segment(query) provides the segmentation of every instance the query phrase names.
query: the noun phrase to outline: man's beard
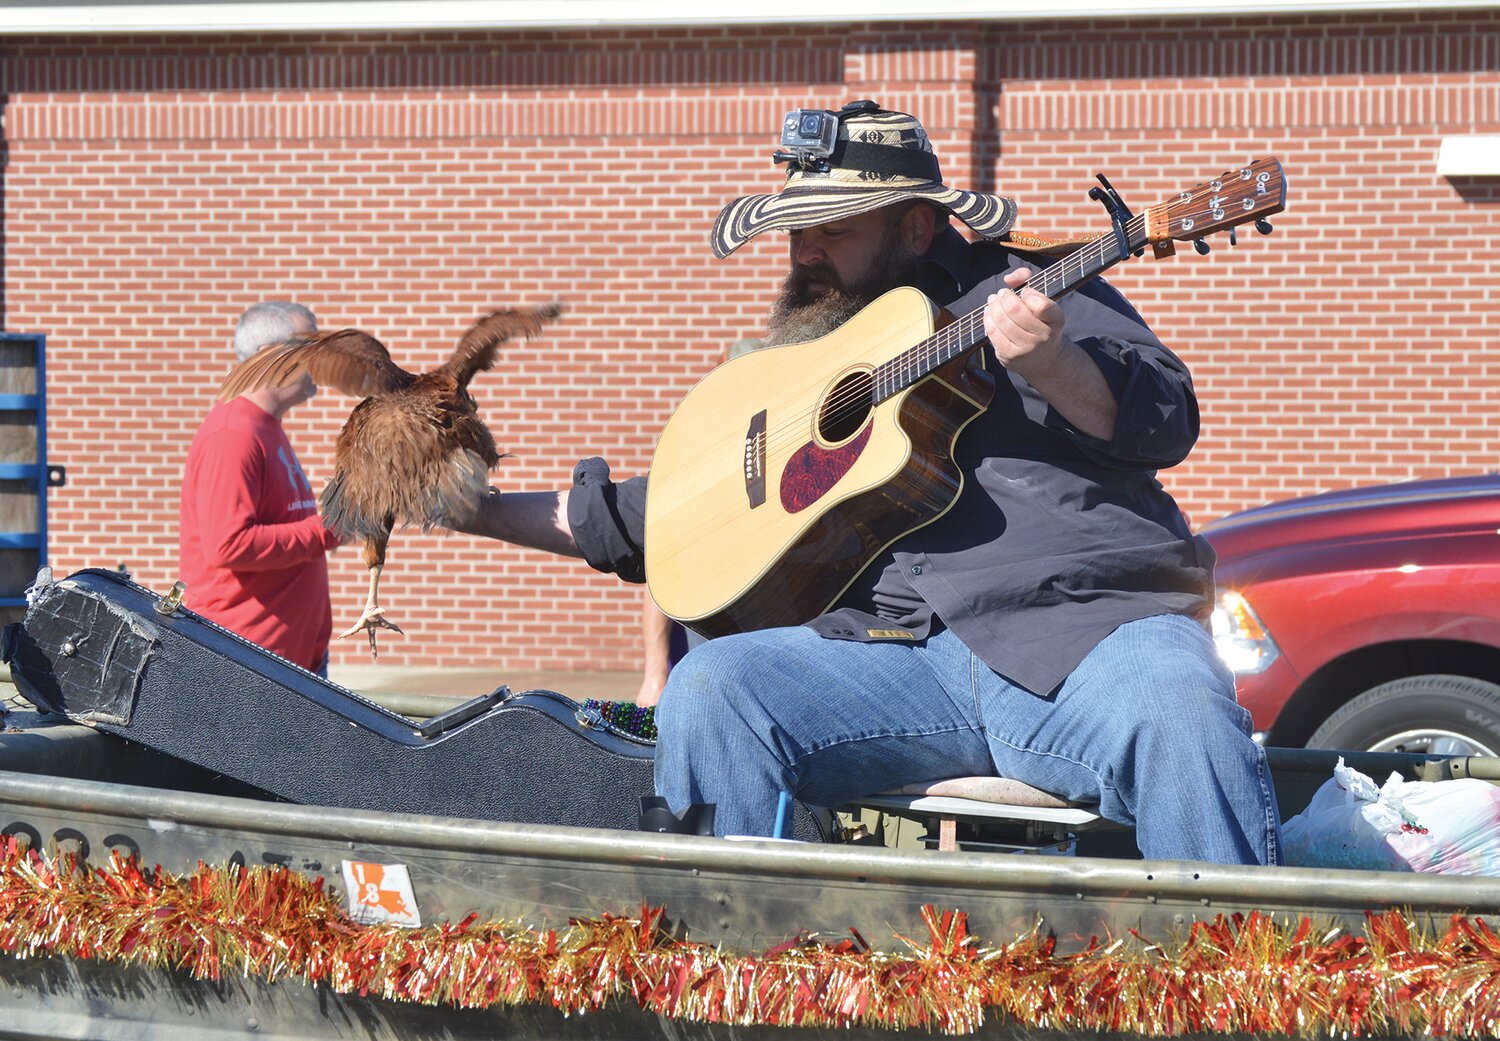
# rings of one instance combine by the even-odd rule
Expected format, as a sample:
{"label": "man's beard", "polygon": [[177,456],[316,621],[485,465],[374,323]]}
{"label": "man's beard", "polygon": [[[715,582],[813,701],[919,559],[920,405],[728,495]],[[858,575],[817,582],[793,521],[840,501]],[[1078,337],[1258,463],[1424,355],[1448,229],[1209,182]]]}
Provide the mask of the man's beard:
{"label": "man's beard", "polygon": [[[874,265],[857,281],[844,283],[831,266],[821,263],[804,266],[794,265],[784,282],[769,319],[764,339],[764,346],[806,342],[827,335],[885,292],[912,282],[921,260],[900,242],[897,225],[893,224],[885,237]],[[819,296],[809,288],[812,282],[822,283],[825,288]]]}

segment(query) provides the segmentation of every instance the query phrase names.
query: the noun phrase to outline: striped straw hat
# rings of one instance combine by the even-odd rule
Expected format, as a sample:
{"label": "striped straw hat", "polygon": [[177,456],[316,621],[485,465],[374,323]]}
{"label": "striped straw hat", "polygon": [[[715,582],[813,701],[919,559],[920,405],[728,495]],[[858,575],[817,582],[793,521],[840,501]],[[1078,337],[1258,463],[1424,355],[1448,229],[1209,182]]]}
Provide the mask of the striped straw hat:
{"label": "striped straw hat", "polygon": [[789,160],[789,171],[780,193],[747,196],[734,200],[719,213],[711,233],[711,245],[721,260],[757,234],[771,230],[797,230],[852,217],[908,199],[926,199],[944,208],[984,238],[1001,238],[1011,227],[1018,209],[1011,198],[949,188],[942,183],[939,164],[920,121],[910,115],[882,110],[871,101],[852,102],[834,116],[838,121],[836,141],[826,159],[805,159],[778,153],[777,161]]}

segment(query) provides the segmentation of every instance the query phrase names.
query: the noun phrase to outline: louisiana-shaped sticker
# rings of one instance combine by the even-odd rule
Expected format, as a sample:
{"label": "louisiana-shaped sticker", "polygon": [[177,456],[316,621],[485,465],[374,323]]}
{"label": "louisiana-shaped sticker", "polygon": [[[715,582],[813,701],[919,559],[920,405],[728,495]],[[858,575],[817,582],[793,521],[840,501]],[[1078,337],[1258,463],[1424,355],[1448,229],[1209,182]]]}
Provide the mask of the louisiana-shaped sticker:
{"label": "louisiana-shaped sticker", "polygon": [[357,923],[369,925],[387,924],[413,928],[421,927],[420,914],[407,867],[402,864],[380,864],[345,860],[341,862],[346,889],[349,914]]}

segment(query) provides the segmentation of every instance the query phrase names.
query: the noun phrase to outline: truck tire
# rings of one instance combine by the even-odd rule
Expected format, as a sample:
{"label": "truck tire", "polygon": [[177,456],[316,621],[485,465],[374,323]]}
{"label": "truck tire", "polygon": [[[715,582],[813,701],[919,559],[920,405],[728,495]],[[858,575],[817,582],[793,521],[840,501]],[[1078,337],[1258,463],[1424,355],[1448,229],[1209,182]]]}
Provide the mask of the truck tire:
{"label": "truck tire", "polygon": [[1309,747],[1373,751],[1397,751],[1454,755],[1500,755],[1500,685],[1464,676],[1435,674],[1410,677],[1384,683],[1365,691],[1333,713],[1308,740]]}

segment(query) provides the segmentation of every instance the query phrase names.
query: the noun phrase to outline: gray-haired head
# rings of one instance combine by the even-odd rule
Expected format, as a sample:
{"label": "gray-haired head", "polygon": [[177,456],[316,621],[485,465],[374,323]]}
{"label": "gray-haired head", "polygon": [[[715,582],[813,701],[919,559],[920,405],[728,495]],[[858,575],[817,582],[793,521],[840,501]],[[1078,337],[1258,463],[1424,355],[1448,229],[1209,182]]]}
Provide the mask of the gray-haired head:
{"label": "gray-haired head", "polygon": [[237,362],[242,362],[259,352],[263,347],[317,331],[316,319],[312,311],[303,305],[287,301],[265,301],[249,307],[239,319],[235,332],[234,343]]}

